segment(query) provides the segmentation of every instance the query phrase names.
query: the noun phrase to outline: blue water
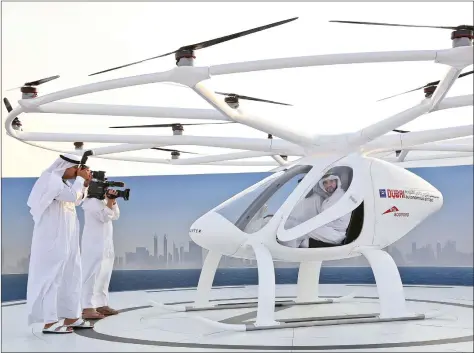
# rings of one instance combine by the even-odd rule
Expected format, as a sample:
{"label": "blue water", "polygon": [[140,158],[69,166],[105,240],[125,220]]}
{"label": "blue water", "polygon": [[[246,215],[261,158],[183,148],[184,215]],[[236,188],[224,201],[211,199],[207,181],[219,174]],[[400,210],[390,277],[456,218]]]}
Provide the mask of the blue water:
{"label": "blue water", "polygon": [[[178,270],[118,270],[113,272],[110,285],[110,292],[121,291],[191,287],[197,286],[200,269],[180,269]],[[400,267],[399,269],[403,283],[411,285],[440,285],[463,286],[473,286],[474,268],[448,267]],[[320,284],[336,284],[340,283],[355,284],[374,284],[375,280],[371,269],[367,267],[325,267],[321,268]],[[257,268],[231,268],[217,270],[214,282],[214,286],[245,285],[258,284]],[[1,298],[2,302],[6,301],[26,299],[27,274],[22,274],[16,275],[2,275],[2,289]],[[292,284],[296,283],[298,272],[297,268],[278,268],[276,272],[276,284]]]}

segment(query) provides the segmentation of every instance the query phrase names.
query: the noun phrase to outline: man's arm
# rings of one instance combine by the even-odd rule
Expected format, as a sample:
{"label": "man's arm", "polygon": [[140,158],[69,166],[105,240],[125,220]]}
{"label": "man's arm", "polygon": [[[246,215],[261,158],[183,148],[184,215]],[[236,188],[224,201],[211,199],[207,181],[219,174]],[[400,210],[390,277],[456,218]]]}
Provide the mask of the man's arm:
{"label": "man's arm", "polygon": [[[83,203],[87,198],[88,192],[88,187],[84,186],[82,189],[82,195],[81,199],[76,202],[76,206],[80,206],[82,202]],[[87,180],[86,181],[87,183]]]}
{"label": "man's arm", "polygon": [[67,202],[74,202],[76,203],[82,199],[83,194],[83,190],[85,179],[80,176],[77,176],[72,186],[70,187],[64,184],[64,186],[61,191],[55,198],[55,200]]}
{"label": "man's arm", "polygon": [[114,215],[114,211],[100,200],[93,198],[95,199],[87,199],[83,204],[83,208],[85,213],[87,213],[100,223],[105,223],[113,219]]}
{"label": "man's arm", "polygon": [[112,208],[112,209],[114,213],[114,214],[112,218],[113,221],[118,220],[120,216],[120,210],[117,202],[114,199],[115,203]]}

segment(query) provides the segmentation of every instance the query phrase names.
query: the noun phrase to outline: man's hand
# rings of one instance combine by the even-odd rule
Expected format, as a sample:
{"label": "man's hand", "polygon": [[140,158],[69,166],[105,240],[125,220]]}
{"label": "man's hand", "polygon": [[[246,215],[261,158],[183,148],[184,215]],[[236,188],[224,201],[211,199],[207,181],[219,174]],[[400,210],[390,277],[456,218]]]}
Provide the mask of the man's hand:
{"label": "man's hand", "polygon": [[116,203],[116,199],[114,198],[110,198],[109,195],[111,196],[115,196],[117,195],[117,191],[115,190],[108,190],[105,196],[107,200],[107,207],[112,208]]}
{"label": "man's hand", "polygon": [[90,182],[91,177],[91,173],[89,169],[81,168],[80,167],[77,171],[77,176],[79,176],[85,179],[84,185],[86,186],[86,182],[88,181]]}
{"label": "man's hand", "polygon": [[91,174],[89,169],[89,178],[85,180],[84,186],[87,187],[88,187],[92,179],[92,172]]}

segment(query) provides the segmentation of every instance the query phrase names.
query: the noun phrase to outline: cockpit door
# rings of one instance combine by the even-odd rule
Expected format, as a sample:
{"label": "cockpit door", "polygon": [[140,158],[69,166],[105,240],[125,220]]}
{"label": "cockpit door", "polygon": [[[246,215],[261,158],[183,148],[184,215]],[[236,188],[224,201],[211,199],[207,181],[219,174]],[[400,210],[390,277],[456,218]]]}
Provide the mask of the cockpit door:
{"label": "cockpit door", "polygon": [[[370,162],[361,156],[355,154],[344,158],[323,169],[319,168],[314,168],[308,173],[299,186],[281,207],[279,216],[281,220],[277,232],[278,240],[286,242],[299,238],[318,228],[349,214],[363,202],[366,190],[370,190],[370,177],[369,170]],[[344,192],[332,193],[333,198],[328,200],[329,194],[321,189],[320,181],[324,175],[332,174],[338,176],[340,180],[340,186]]]}

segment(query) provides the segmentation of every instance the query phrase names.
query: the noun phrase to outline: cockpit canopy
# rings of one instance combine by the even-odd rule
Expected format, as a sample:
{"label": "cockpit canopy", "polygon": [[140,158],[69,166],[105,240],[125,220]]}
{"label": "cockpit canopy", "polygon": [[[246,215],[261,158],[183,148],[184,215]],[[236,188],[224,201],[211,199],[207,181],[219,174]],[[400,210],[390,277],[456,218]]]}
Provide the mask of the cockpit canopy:
{"label": "cockpit canopy", "polygon": [[[259,183],[242,192],[226,202],[214,210],[231,222],[238,228],[243,231],[250,234],[257,232],[264,227],[273,216],[281,207],[296,188],[301,181],[305,180],[308,174],[314,167],[310,165],[297,165],[286,170],[278,172],[266,178]],[[350,187],[353,176],[353,172],[352,168],[345,166],[337,166],[327,171],[324,175],[335,175],[340,181],[339,187],[345,192]],[[306,198],[318,195],[319,202],[327,198],[328,194],[321,187],[320,182],[321,178],[314,181],[311,190],[297,203],[292,212],[296,211],[300,203]],[[307,219],[314,217],[319,214],[317,205],[313,210],[307,209]],[[297,225],[294,221],[290,226],[288,219],[284,227],[288,229]]]}

